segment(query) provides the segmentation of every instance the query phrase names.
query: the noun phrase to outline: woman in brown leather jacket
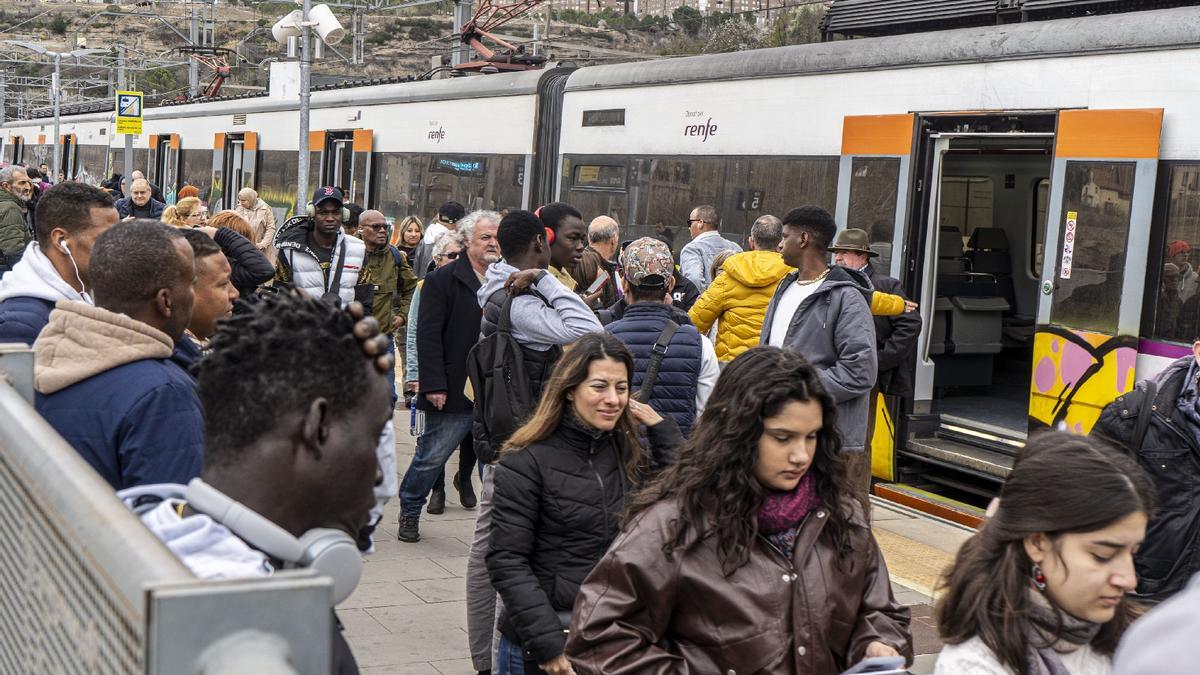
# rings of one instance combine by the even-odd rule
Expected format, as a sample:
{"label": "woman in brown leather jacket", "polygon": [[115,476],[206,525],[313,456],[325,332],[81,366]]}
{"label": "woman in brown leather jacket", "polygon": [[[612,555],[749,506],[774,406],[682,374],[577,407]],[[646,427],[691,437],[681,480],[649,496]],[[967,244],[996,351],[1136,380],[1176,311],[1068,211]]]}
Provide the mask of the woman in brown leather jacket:
{"label": "woman in brown leather jacket", "polygon": [[835,404],[803,357],[777,348],[761,347],[744,352],[725,369],[696,429],[680,451],[680,459],[633,500],[625,528],[582,586],[575,605],[566,652],[577,673],[619,674],[684,673],[835,675],[867,656],[912,655],[909,611],[894,600],[883,558],[865,519],[863,505],[851,495],[835,423]]}

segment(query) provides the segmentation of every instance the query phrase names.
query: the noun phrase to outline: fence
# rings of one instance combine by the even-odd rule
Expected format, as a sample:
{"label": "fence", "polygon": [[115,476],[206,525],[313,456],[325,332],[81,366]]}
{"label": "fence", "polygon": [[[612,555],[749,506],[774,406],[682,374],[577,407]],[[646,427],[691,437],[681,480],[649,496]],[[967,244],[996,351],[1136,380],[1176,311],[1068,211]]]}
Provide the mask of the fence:
{"label": "fence", "polygon": [[117,499],[111,488],[32,408],[32,352],[0,344],[0,673],[214,674],[219,673],[329,673],[332,619],[330,580],[306,571],[282,572],[268,578],[222,581],[200,581]]}

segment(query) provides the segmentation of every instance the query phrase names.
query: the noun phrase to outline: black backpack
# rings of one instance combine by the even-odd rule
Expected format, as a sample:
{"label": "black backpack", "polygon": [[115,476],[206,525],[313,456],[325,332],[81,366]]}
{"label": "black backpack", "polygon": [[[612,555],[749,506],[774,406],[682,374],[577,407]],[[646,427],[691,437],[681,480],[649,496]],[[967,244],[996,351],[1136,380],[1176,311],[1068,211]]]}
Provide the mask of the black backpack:
{"label": "black backpack", "polygon": [[495,332],[483,338],[470,350],[467,360],[467,373],[473,389],[478,415],[487,437],[497,449],[503,444],[533,411],[536,404],[525,368],[522,348],[511,333],[511,309],[513,297],[507,296],[502,307]]}

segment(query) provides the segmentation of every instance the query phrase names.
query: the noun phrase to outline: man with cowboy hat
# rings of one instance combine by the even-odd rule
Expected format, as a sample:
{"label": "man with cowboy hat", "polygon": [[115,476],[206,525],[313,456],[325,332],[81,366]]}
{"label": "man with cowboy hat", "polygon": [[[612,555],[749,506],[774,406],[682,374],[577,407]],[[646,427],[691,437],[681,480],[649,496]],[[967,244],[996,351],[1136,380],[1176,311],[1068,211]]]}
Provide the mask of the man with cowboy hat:
{"label": "man with cowboy hat", "polygon": [[[878,364],[876,391],[888,396],[909,397],[913,395],[913,368],[911,363],[921,328],[921,317],[917,312],[908,311],[894,316],[874,316]],[[886,270],[876,270],[870,262],[879,255],[870,249],[868,233],[861,229],[850,228],[839,233],[830,249],[833,253],[835,263],[840,266],[861,271],[868,276],[876,291],[904,296],[901,281],[887,275]],[[868,427],[868,444],[873,433],[876,406],[873,394]]]}

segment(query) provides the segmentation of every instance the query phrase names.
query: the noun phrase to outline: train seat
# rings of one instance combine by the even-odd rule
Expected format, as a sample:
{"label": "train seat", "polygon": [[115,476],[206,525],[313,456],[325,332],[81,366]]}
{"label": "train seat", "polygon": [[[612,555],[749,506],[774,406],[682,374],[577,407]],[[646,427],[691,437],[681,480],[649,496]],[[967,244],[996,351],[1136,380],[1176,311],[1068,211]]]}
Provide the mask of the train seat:
{"label": "train seat", "polygon": [[1017,307],[1012,272],[1011,250],[1006,232],[1000,228],[990,227],[974,229],[968,243],[969,252],[966,256],[974,272],[992,274],[996,280],[999,296],[1004,298],[1009,304],[1009,314],[1015,313]]}
{"label": "train seat", "polygon": [[939,230],[937,272],[939,278],[945,275],[959,274],[969,272],[968,261],[964,256],[963,241],[960,231],[954,226],[942,226]]}
{"label": "train seat", "polygon": [[949,298],[939,297],[934,301],[929,352],[930,355],[941,355],[947,353],[947,329],[949,321],[949,316],[953,306]]}

